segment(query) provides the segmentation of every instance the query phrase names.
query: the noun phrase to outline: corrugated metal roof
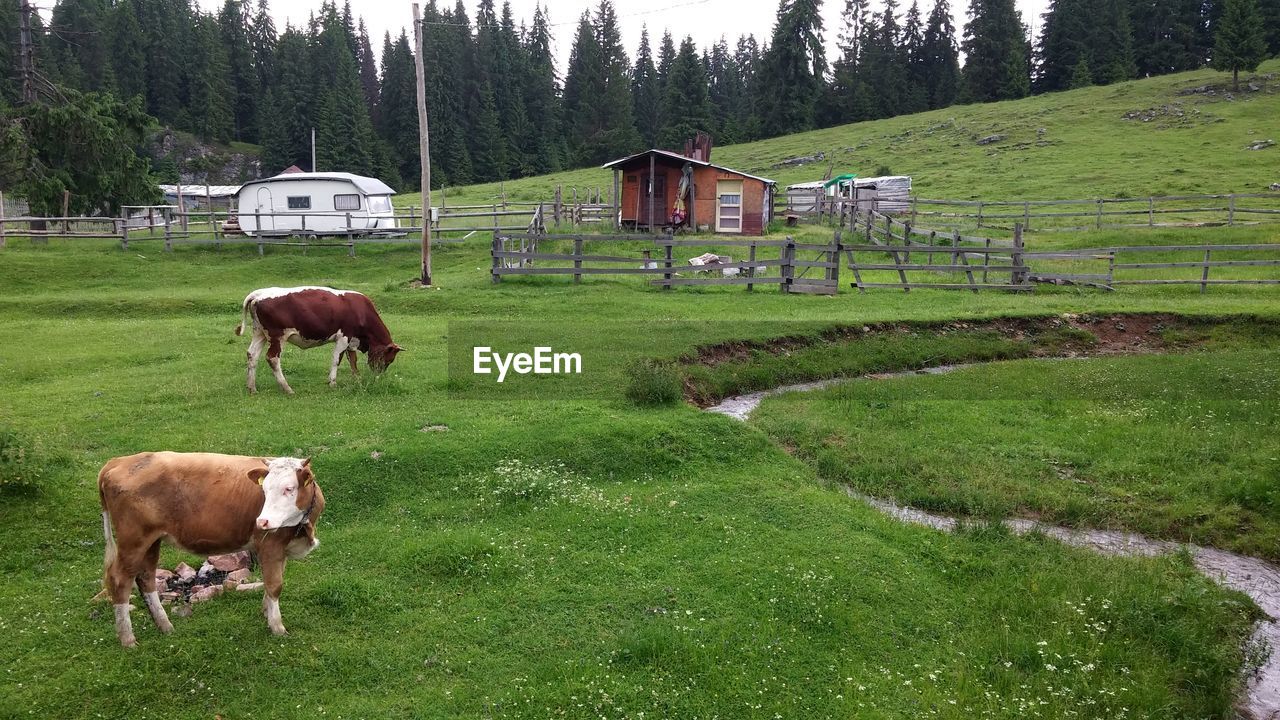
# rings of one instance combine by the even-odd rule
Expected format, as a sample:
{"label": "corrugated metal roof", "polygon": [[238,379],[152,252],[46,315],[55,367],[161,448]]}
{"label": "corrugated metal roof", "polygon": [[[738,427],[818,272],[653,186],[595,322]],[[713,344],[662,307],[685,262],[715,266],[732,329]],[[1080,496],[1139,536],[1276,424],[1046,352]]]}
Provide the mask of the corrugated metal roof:
{"label": "corrugated metal roof", "polygon": [[620,165],[647,155],[651,153],[656,154],[681,162],[686,162],[703,167],[710,167],[715,169],[733,173],[769,184],[776,184],[776,181],[731,168],[699,160],[676,153],[659,149],[651,149],[636,154],[606,163],[600,167],[607,169]]}
{"label": "corrugated metal roof", "polygon": [[[185,184],[181,186],[183,197],[211,197],[222,198],[234,196],[239,193],[240,185],[203,185]],[[177,196],[179,185],[160,184],[159,189],[167,195]]]}
{"label": "corrugated metal roof", "polygon": [[366,195],[395,195],[396,191],[379,179],[342,172],[299,172],[295,173],[283,173],[274,177],[255,180],[245,184],[242,188],[250,185],[273,182],[293,182],[311,180],[342,180],[351,182],[362,193]]}

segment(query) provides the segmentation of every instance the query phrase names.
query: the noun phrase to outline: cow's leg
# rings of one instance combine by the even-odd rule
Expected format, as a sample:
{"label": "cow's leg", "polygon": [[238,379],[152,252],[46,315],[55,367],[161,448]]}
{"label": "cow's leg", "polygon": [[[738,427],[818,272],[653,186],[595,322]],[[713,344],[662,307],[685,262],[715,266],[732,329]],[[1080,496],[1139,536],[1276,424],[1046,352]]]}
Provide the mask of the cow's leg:
{"label": "cow's leg", "polygon": [[254,332],[247,353],[247,366],[246,385],[250,393],[256,393],[256,368],[263,349],[267,342],[267,337],[259,332]]}
{"label": "cow's leg", "polygon": [[173,631],[173,627],[160,601],[155,575],[160,553],[161,543],[158,539],[147,551],[143,558],[143,566],[141,570],[136,576],[136,583],[145,601],[152,618],[161,633],[168,634]]}
{"label": "cow's leg", "polygon": [[114,607],[116,633],[123,647],[137,646],[129,614],[131,607],[129,600],[132,582],[136,574],[136,566],[137,550],[127,546],[118,546],[113,557],[108,562],[105,571],[105,578],[107,589]]}
{"label": "cow's leg", "polygon": [[283,576],[285,564],[285,556],[283,552],[283,547],[262,547],[259,558],[264,584],[264,590],[263,611],[271,631],[275,635],[280,636],[288,634],[282,622],[279,604],[279,599],[283,586]]}
{"label": "cow's leg", "polygon": [[356,350],[348,348],[346,352],[347,357],[353,376],[358,376],[357,362],[358,354]]}
{"label": "cow's leg", "polygon": [[336,387],[336,382],[337,370],[341,363],[342,357],[348,346],[348,340],[344,335],[338,334],[335,343],[335,347],[329,374],[328,383],[331,388]]}
{"label": "cow's leg", "polygon": [[271,337],[267,351],[268,363],[274,374],[277,382],[282,391],[288,394],[293,394],[292,390],[284,376],[281,367],[282,337]]}

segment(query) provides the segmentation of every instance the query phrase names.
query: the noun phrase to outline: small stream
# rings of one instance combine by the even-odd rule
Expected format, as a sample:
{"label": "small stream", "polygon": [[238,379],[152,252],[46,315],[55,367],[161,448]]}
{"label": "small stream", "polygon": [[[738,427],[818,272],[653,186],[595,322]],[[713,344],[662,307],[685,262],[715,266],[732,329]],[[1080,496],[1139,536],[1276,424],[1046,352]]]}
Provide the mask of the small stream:
{"label": "small stream", "polygon": [[[1280,651],[1280,595],[1280,568],[1264,561],[1216,549],[1151,539],[1137,534],[1100,530],[1074,529],[1051,525],[1028,519],[1007,519],[1004,524],[1018,534],[1039,532],[1072,546],[1086,548],[1108,556],[1155,556],[1187,549],[1197,567],[1203,574],[1226,587],[1247,594],[1269,617],[1255,625],[1252,641],[1268,649],[1269,655],[1265,663],[1249,681],[1241,705],[1257,720],[1280,720]],[[706,410],[744,422],[766,397],[785,393],[821,390],[857,379],[886,379],[924,374],[943,374],[982,363],[936,367],[915,371],[866,375],[861,378],[844,378],[789,385],[728,398]],[[845,486],[846,494],[867,503],[885,514],[904,522],[950,532],[959,524],[955,518],[937,515],[869,496]]]}

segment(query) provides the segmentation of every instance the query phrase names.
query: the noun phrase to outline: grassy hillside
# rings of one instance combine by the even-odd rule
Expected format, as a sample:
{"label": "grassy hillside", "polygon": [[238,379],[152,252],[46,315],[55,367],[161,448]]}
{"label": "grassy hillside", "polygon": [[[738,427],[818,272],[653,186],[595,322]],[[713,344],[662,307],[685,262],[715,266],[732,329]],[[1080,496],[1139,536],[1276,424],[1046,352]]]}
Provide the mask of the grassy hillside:
{"label": "grassy hillside", "polygon": [[[871,176],[883,165],[896,174],[913,175],[915,191],[922,197],[996,200],[1144,196],[1153,194],[1259,192],[1280,180],[1280,145],[1256,152],[1244,148],[1263,138],[1280,141],[1280,79],[1262,80],[1265,76],[1280,73],[1280,59],[1263,64],[1254,83],[1260,90],[1229,96],[1229,77],[1223,73],[1204,70],[992,104],[962,106],[885,120],[852,124],[756,142],[713,149],[714,162],[777,180],[782,185],[821,178],[832,160],[836,171]],[[556,185],[607,188],[612,181],[609,171],[591,168],[508,182],[504,185],[509,199],[549,200]],[[501,194],[498,183],[446,189],[449,202],[488,202]],[[828,160],[797,167],[778,165],[786,159],[823,152]],[[1003,134],[1007,139],[980,147],[978,139]],[[402,195],[398,202],[421,204],[419,195]],[[1208,86],[1214,91],[1183,94]]]}

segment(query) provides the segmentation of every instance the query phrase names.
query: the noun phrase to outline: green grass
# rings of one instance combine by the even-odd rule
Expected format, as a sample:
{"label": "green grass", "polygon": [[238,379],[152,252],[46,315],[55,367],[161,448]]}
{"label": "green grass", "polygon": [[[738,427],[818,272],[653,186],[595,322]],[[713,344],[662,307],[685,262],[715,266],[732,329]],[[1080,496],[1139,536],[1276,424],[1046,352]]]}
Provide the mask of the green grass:
{"label": "green grass", "polygon": [[988,517],[1031,516],[1056,524],[1127,529],[1151,536],[1221,547],[1272,560],[1280,559],[1280,477],[1275,473],[1280,450],[1275,337],[1233,349],[1179,355],[1096,359],[1080,362],[1041,360],[1000,363],[939,376],[857,381],[819,393],[787,395],[765,401],[753,422],[808,462],[820,476],[853,486],[867,493],[942,513]]}
{"label": "green grass", "polygon": [[[69,717],[713,717],[997,717],[1193,718],[1229,716],[1256,607],[1198,575],[1185,557],[1119,561],[982,526],[954,536],[897,524],[831,487],[826,477],[755,429],[681,404],[642,409],[624,397],[638,360],[672,361],[714,342],[819,333],[834,325],[1124,311],[1181,312],[1199,316],[1280,316],[1274,287],[1126,288],[1112,294],[1049,287],[1029,296],[932,291],[815,297],[714,288],[660,292],[637,278],[527,278],[490,285],[486,240],[437,247],[435,289],[415,288],[418,256],[412,247],[362,247],[354,260],[343,249],[271,250],[261,259],[252,246],[161,248],[161,241],[28,243],[12,238],[0,264],[0,429],[43,468],[32,481],[0,483],[0,678],[1,716]],[[102,544],[94,479],[109,457],[159,448],[311,456],[328,501],[316,553],[289,566],[282,607],[290,638],[269,635],[256,597],[234,594],[200,606],[166,638],[135,612],[140,648],[126,653],[116,645],[109,609],[86,602],[98,589]],[[1212,107],[1228,121],[1187,130],[1137,126],[1112,139],[1087,117],[1115,125],[1116,111],[1211,74],[1203,73],[984,108],[955,108],[965,130],[902,133],[947,119],[906,118],[717,151],[717,160],[751,171],[798,152],[871,144],[847,157],[912,173],[942,194],[976,186],[984,163],[992,194],[1159,191],[1191,177],[1154,169],[1188,148],[1214,158],[1273,103],[1272,95]],[[298,395],[282,397],[263,370],[255,398],[243,392],[244,339],[232,336],[244,294],[257,286],[329,283],[369,293],[405,351],[385,376],[324,386],[328,352],[287,350],[283,364]],[[528,384],[499,390],[461,383],[447,373],[455,334],[485,325],[583,354],[588,370],[541,400]],[[1241,345],[1195,357],[1101,361],[1116,384],[1089,385],[1103,397],[1151,374],[1201,379],[1215,361],[1243,380],[1262,374],[1275,351]],[[1054,103],[1089,109],[1086,118],[1054,125],[1050,133],[1079,133],[1097,155],[1058,145],[1025,151],[1044,165],[973,152],[966,134],[1013,122],[1034,130]],[[1154,413],[1126,423],[1153,447],[1136,454],[1169,471],[1146,482],[1179,497],[1216,467],[1233,468],[1233,492],[1248,499],[1247,472],[1263,461],[1257,451],[1192,467],[1155,457],[1173,442],[1173,420]],[[883,348],[882,362],[1022,356],[1001,339],[928,341]],[[1264,170],[1251,156],[1229,155],[1196,177],[1196,190],[1243,189]],[[1214,421],[1197,421],[1239,444],[1248,417],[1268,431],[1269,410],[1224,396]],[[735,379],[708,375],[708,393],[790,377],[782,359],[756,358],[770,366]],[[1048,394],[1062,378],[1027,363],[1008,376]],[[801,371],[848,372],[856,356],[797,358]],[[1076,401],[1058,411],[1063,426],[1085,428],[1099,405]],[[563,176],[507,184],[511,193],[542,197]],[[1057,459],[1083,464],[1094,450],[1065,440]],[[1035,401],[1022,438],[1065,436],[1034,418]],[[950,437],[981,436],[983,418],[964,417]],[[1119,428],[1096,462],[1121,466]],[[1266,229],[1245,227],[1213,237],[1265,237]],[[1010,467],[1034,467],[1009,440]],[[656,377],[642,395],[661,397],[670,378]],[[811,168],[775,174],[783,182],[822,173]],[[479,186],[459,195],[485,199],[494,189]],[[1163,148],[1147,160],[1139,136]],[[1222,531],[1227,546],[1254,537]],[[822,237],[829,229],[804,228],[799,237]],[[165,563],[191,558],[166,550]]]}

